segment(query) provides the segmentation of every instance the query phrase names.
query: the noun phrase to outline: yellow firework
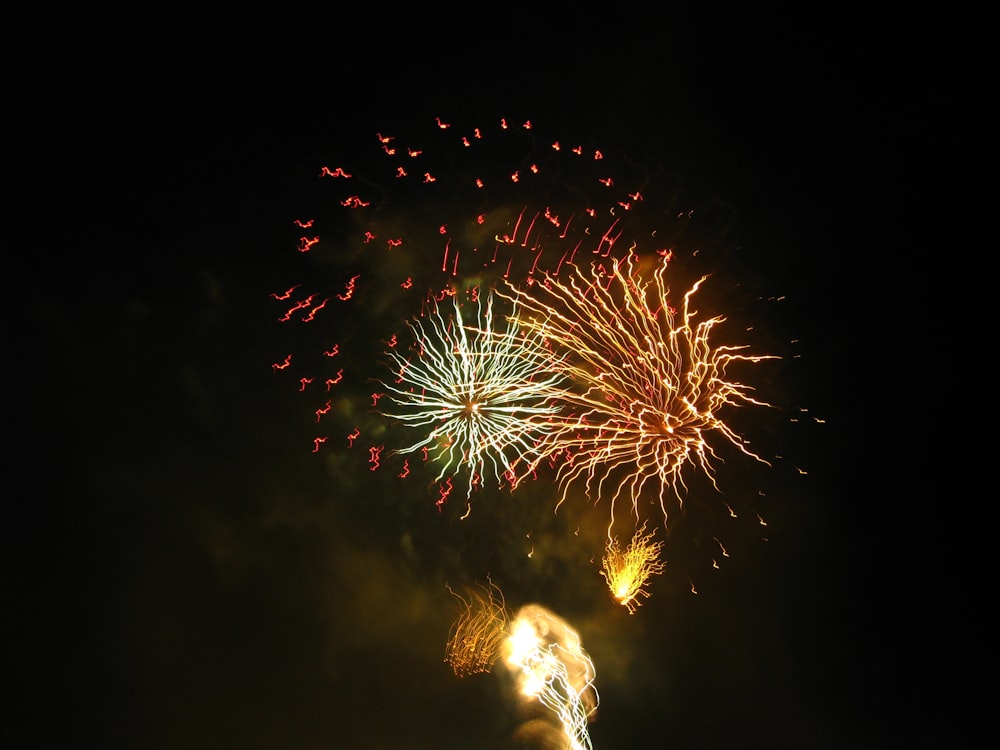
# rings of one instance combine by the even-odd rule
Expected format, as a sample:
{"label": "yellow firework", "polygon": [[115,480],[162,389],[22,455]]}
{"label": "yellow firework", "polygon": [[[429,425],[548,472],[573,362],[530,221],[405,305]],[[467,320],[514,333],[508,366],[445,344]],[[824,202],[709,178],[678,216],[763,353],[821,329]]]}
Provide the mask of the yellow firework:
{"label": "yellow firework", "polygon": [[462,603],[458,617],[452,626],[447,644],[445,661],[451,665],[456,675],[462,677],[477,673],[490,672],[501,651],[504,642],[508,635],[508,625],[509,617],[501,590],[491,580],[488,585],[482,586],[480,590],[469,590],[466,598],[452,591],[453,595]]}
{"label": "yellow firework", "polygon": [[640,597],[647,599],[649,595],[644,587],[651,576],[662,573],[666,565],[658,559],[663,543],[659,541],[653,541],[654,531],[646,534],[645,523],[636,530],[630,543],[625,549],[621,549],[616,538],[608,541],[602,561],[603,575],[615,599],[633,614],[641,604]]}
{"label": "yellow firework", "polygon": [[644,279],[636,254],[590,266],[588,272],[574,265],[567,279],[551,277],[520,289],[509,282],[501,296],[516,304],[514,321],[520,329],[541,337],[565,358],[551,361],[550,368],[574,384],[561,395],[563,409],[549,418],[551,430],[542,435],[535,455],[516,471],[520,479],[533,472],[543,459],[556,463],[562,503],[570,486],[582,480],[589,497],[610,500],[613,524],[615,503],[623,496],[638,514],[636,503],[645,492],[656,497],[666,518],[670,499],[680,506],[685,470],[694,468],[703,471],[715,485],[714,464],[721,459],[711,441],[726,441],[747,455],[767,464],[723,419],[726,408],[750,405],[769,406],[753,396],[753,388],[733,380],[726,370],[736,362],[756,363],[775,356],[750,354],[745,346],[716,346],[709,340],[714,328],[726,319],[719,316],[698,320],[691,303],[705,276],[683,295],[679,311],[671,307],[666,258]]}

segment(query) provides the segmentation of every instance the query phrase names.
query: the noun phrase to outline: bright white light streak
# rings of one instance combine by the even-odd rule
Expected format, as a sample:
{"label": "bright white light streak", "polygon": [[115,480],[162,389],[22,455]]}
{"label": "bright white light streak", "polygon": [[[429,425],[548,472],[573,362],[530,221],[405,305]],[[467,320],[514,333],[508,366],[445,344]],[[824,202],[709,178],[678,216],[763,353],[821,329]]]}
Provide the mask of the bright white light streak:
{"label": "bright white light streak", "polygon": [[558,413],[564,377],[555,371],[558,360],[547,346],[543,335],[519,328],[515,321],[516,304],[504,330],[494,330],[493,294],[467,303],[475,306],[475,323],[470,322],[468,310],[453,296],[454,313],[446,317],[435,302],[424,320],[417,318],[408,323],[414,339],[413,356],[405,357],[394,349],[387,352],[396,380],[382,383],[389,401],[395,405],[383,413],[408,427],[423,431],[422,438],[396,451],[401,454],[412,454],[427,448],[440,467],[436,480],[464,471],[468,472],[468,498],[489,471],[500,486],[511,481],[515,461],[532,461],[541,438],[552,429],[551,418]]}
{"label": "bright white light streak", "polygon": [[527,605],[519,610],[511,625],[511,633],[504,645],[504,662],[515,673],[519,690],[524,697],[536,699],[557,716],[571,750],[593,750],[587,727],[599,704],[599,697],[594,684],[596,673],[593,663],[582,647],[581,640],[577,632],[557,616],[539,605]]}

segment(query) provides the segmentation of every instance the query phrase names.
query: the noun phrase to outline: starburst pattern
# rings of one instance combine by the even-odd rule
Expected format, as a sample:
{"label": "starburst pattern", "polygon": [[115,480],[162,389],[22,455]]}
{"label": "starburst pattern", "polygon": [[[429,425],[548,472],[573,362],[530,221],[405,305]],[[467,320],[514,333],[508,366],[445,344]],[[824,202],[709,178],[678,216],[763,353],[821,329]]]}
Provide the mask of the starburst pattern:
{"label": "starburst pattern", "polygon": [[418,318],[408,323],[414,338],[414,354],[408,359],[394,350],[387,352],[396,380],[382,383],[393,406],[383,414],[421,432],[420,439],[396,451],[402,455],[426,450],[440,466],[437,480],[466,470],[468,477],[468,497],[480,485],[488,471],[500,486],[510,478],[514,461],[534,456],[534,449],[555,424],[552,420],[558,413],[562,376],[551,368],[558,362],[537,332],[519,330],[514,313],[504,330],[494,330],[493,294],[488,294],[484,304],[481,297],[467,303],[475,309],[475,323],[469,323],[457,296],[453,296],[453,314],[446,317],[435,302],[425,321]]}
{"label": "starburst pattern", "polygon": [[724,318],[717,316],[699,321],[691,303],[705,276],[683,295],[679,311],[671,307],[666,257],[647,279],[640,271],[640,259],[631,253],[623,258],[593,265],[587,271],[575,265],[568,279],[553,278],[521,288],[511,284],[500,295],[519,307],[511,321],[547,341],[566,356],[550,365],[574,385],[563,393],[564,408],[554,416],[536,451],[539,456],[518,468],[518,477],[529,475],[544,458],[558,462],[557,476],[561,492],[559,503],[565,501],[569,486],[582,481],[588,495],[596,500],[609,499],[613,524],[615,503],[624,497],[638,516],[638,500],[648,494],[657,498],[666,518],[671,499],[681,504],[685,471],[697,467],[715,482],[715,464],[722,459],[711,441],[719,439],[761,462],[769,463],[750,448],[748,442],[724,421],[725,408],[749,405],[769,406],[753,396],[753,389],[729,377],[728,368],[737,362],[756,363],[775,356],[750,354],[745,346],[714,346],[709,337]]}

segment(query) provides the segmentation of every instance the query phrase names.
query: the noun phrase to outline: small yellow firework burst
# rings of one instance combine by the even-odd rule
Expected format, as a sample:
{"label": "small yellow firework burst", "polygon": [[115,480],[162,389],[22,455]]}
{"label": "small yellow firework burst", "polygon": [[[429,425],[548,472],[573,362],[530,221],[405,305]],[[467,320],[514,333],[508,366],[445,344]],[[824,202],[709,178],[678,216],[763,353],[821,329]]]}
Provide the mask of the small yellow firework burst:
{"label": "small yellow firework burst", "polygon": [[645,523],[636,530],[630,543],[624,550],[620,548],[617,537],[608,541],[602,561],[602,574],[605,578],[614,598],[633,614],[641,604],[640,598],[648,598],[649,594],[644,587],[652,575],[661,574],[666,564],[659,560],[659,554],[664,543],[660,541],[652,541],[656,530],[646,533]]}
{"label": "small yellow firework burst", "polygon": [[449,587],[449,591],[461,602],[461,611],[452,626],[447,643],[445,661],[451,665],[456,675],[461,677],[484,672],[488,673],[499,656],[504,642],[508,635],[509,616],[501,590],[490,580],[478,590],[468,589],[466,598],[455,592]]}

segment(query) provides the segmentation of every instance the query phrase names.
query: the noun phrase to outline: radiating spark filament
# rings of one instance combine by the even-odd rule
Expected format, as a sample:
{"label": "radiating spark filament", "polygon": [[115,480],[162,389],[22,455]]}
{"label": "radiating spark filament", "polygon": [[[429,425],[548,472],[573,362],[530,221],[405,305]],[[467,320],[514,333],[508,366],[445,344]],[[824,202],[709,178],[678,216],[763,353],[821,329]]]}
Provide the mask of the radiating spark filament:
{"label": "radiating spark filament", "polygon": [[644,524],[636,530],[630,544],[622,551],[616,538],[608,541],[602,563],[602,574],[605,578],[613,596],[621,604],[627,608],[630,614],[634,614],[642,603],[640,598],[648,598],[649,594],[644,587],[651,576],[662,573],[666,565],[658,558],[664,543],[660,541],[652,541],[656,530],[646,533]]}
{"label": "radiating spark filament", "polygon": [[477,673],[489,672],[500,655],[503,644],[508,635],[509,614],[506,608],[502,591],[491,581],[479,590],[467,590],[468,599],[449,589],[461,604],[461,611],[452,626],[446,648],[445,661],[451,665],[456,675],[462,677]]}
{"label": "radiating spark filament", "polygon": [[393,405],[384,414],[406,425],[425,431],[417,441],[396,451],[402,455],[429,449],[441,466],[436,481],[464,470],[469,476],[467,498],[480,478],[492,473],[499,486],[517,460],[533,459],[535,446],[552,427],[551,419],[557,414],[562,376],[552,370],[553,357],[540,335],[521,331],[515,322],[509,322],[505,330],[493,330],[493,294],[475,300],[476,321],[474,325],[455,296],[453,315],[446,318],[436,303],[424,323],[420,318],[409,323],[418,354],[410,361],[393,349],[386,352],[393,373],[401,376],[397,382],[382,382]]}
{"label": "radiating spark filament", "polygon": [[753,389],[730,378],[726,371],[733,363],[756,363],[776,356],[749,354],[744,346],[713,346],[709,335],[725,318],[714,317],[698,322],[690,304],[704,277],[686,293],[676,314],[668,296],[665,258],[649,279],[640,274],[638,256],[630,254],[623,258],[591,266],[589,273],[575,266],[568,279],[550,277],[521,289],[510,282],[500,296],[516,304],[515,324],[549,341],[555,350],[566,354],[550,365],[572,385],[563,396],[564,408],[553,419],[537,450],[539,457],[518,468],[518,479],[530,475],[543,460],[558,462],[557,477],[561,491],[559,503],[565,501],[570,486],[581,482],[590,498],[609,498],[612,514],[619,498],[630,502],[638,518],[637,499],[652,487],[666,518],[669,506],[681,506],[685,472],[693,468],[704,472],[715,486],[714,465],[722,460],[715,448],[715,437],[726,441],[748,456],[767,464],[723,419],[727,407],[768,404],[753,397]]}

